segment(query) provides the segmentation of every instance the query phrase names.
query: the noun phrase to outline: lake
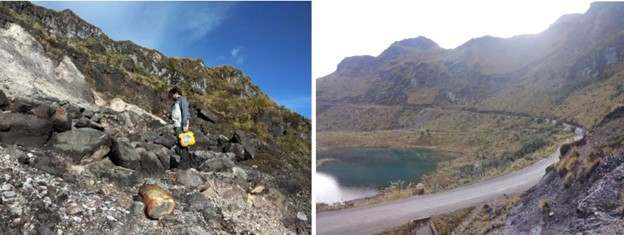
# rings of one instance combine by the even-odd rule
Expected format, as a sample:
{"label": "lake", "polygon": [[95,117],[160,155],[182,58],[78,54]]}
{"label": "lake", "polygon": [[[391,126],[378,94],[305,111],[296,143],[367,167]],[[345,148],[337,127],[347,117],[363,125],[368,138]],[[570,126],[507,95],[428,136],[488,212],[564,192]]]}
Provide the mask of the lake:
{"label": "lake", "polygon": [[452,155],[419,149],[354,148],[353,148],[351,149],[341,149],[317,153],[317,160],[326,159],[324,163],[318,166],[314,181],[317,202],[331,203],[356,199],[376,195],[384,187],[390,186],[390,182],[401,180],[407,183],[417,181],[425,174],[434,170],[438,162],[453,159]]}

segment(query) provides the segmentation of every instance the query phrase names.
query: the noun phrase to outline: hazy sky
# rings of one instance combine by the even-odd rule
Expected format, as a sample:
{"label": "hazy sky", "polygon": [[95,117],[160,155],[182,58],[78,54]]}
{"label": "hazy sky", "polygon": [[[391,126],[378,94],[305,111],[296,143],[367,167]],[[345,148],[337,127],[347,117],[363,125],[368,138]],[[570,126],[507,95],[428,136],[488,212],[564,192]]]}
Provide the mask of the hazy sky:
{"label": "hazy sky", "polygon": [[346,57],[357,55],[368,55],[377,56],[394,42],[409,38],[424,36],[431,39],[443,48],[452,49],[457,47],[471,39],[488,35],[505,38],[522,34],[534,34],[544,31],[562,15],[572,13],[584,13],[589,7],[591,1],[584,0],[510,1],[492,1],[476,0],[466,1],[432,0],[400,1],[396,0],[376,1],[347,1],[313,0],[313,32],[312,36],[313,64],[312,76],[316,79],[334,72],[339,62]]}
{"label": "hazy sky", "polygon": [[214,66],[228,64],[237,68],[250,77],[255,84],[272,99],[278,103],[309,118],[311,117],[311,2],[305,2],[35,2],[35,4],[59,11],[69,8],[86,21],[100,28],[110,37],[115,40],[130,40],[144,47],[155,49],[168,56],[198,58],[202,59],[207,66]]}

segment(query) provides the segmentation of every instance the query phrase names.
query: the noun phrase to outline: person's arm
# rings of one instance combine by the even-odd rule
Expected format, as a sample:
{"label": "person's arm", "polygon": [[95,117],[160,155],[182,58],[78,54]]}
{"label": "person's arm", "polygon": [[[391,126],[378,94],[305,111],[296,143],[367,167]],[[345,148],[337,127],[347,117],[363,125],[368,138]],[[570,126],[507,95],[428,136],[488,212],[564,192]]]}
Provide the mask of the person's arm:
{"label": "person's arm", "polygon": [[183,97],[180,101],[181,117],[181,125],[183,129],[184,132],[188,131],[189,119],[190,118],[189,105],[188,101]]}

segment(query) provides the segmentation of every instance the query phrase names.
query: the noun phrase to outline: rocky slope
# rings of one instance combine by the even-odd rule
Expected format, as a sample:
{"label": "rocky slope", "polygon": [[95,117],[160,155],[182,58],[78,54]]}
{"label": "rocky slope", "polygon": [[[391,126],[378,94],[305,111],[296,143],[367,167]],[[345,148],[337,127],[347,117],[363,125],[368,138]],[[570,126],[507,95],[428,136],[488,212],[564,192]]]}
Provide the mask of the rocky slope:
{"label": "rocky slope", "polygon": [[[70,11],[55,12],[26,2],[0,2],[0,83],[0,150],[2,195],[0,233],[5,234],[240,234],[310,234],[310,121],[277,105],[264,94],[240,71],[230,66],[208,67],[196,59],[169,58],[156,51],[144,48],[127,41],[114,41]],[[196,134],[197,144],[191,148],[192,169],[184,171],[172,170],[178,160],[173,150],[175,142],[171,128],[156,115],[170,108],[165,92],[175,84],[182,87],[191,103],[191,130]],[[139,187],[147,183],[159,185],[171,193],[177,204],[173,214],[156,221],[145,216],[145,205],[138,199]]]}
{"label": "rocky slope", "polygon": [[624,215],[624,173],[624,108],[619,108],[609,114],[581,141],[562,148],[563,155],[559,162],[550,167],[543,179],[535,186],[522,195],[520,204],[510,212],[504,225],[492,231],[493,234],[620,234],[624,228],[624,223],[621,219]]}
{"label": "rocky slope", "polygon": [[[624,24],[624,3],[598,2],[593,4],[586,13],[563,16],[542,33],[531,35],[522,35],[504,39],[489,36],[473,39],[454,49],[448,50],[441,48],[434,42],[424,37],[403,40],[394,43],[377,57],[363,56],[346,58],[338,66],[335,72],[317,80],[317,95],[318,129],[341,128],[331,122],[344,114],[329,107],[344,105],[368,105],[399,106],[412,105],[428,107],[465,108],[487,111],[502,111],[540,117],[561,119],[590,128],[605,114],[624,100],[621,78],[624,72],[624,32],[618,25]],[[396,113],[404,116],[409,114]]]}

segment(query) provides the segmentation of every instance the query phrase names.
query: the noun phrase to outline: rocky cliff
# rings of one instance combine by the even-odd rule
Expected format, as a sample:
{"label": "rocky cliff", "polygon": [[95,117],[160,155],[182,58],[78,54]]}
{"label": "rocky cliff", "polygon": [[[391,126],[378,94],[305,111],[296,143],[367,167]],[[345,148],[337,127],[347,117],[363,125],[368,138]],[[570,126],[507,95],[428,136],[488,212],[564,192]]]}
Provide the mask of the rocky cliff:
{"label": "rocky cliff", "polygon": [[624,108],[619,108],[609,114],[581,141],[563,148],[561,160],[549,168],[541,181],[521,196],[520,204],[511,210],[504,225],[492,231],[493,234],[620,234],[624,228],[624,223],[621,219],[624,215],[624,173],[624,129]]}
{"label": "rocky cliff", "polygon": [[[49,234],[271,234],[310,233],[310,120],[276,105],[242,72],[231,66],[207,67],[198,59],[170,58],[154,50],[144,48],[128,41],[114,41],[70,11],[55,12],[27,2],[0,2],[0,9],[0,110],[0,149],[2,196],[0,203],[1,217],[0,234]],[[174,85],[182,87],[191,104],[191,130],[196,134],[197,144],[191,148],[192,170],[171,170],[179,160],[174,150],[175,141],[170,127],[159,117],[161,112],[170,108],[165,92]],[[173,214],[154,221],[146,216],[145,204],[137,199],[140,187],[146,184],[158,185],[172,195],[177,204]]]}

